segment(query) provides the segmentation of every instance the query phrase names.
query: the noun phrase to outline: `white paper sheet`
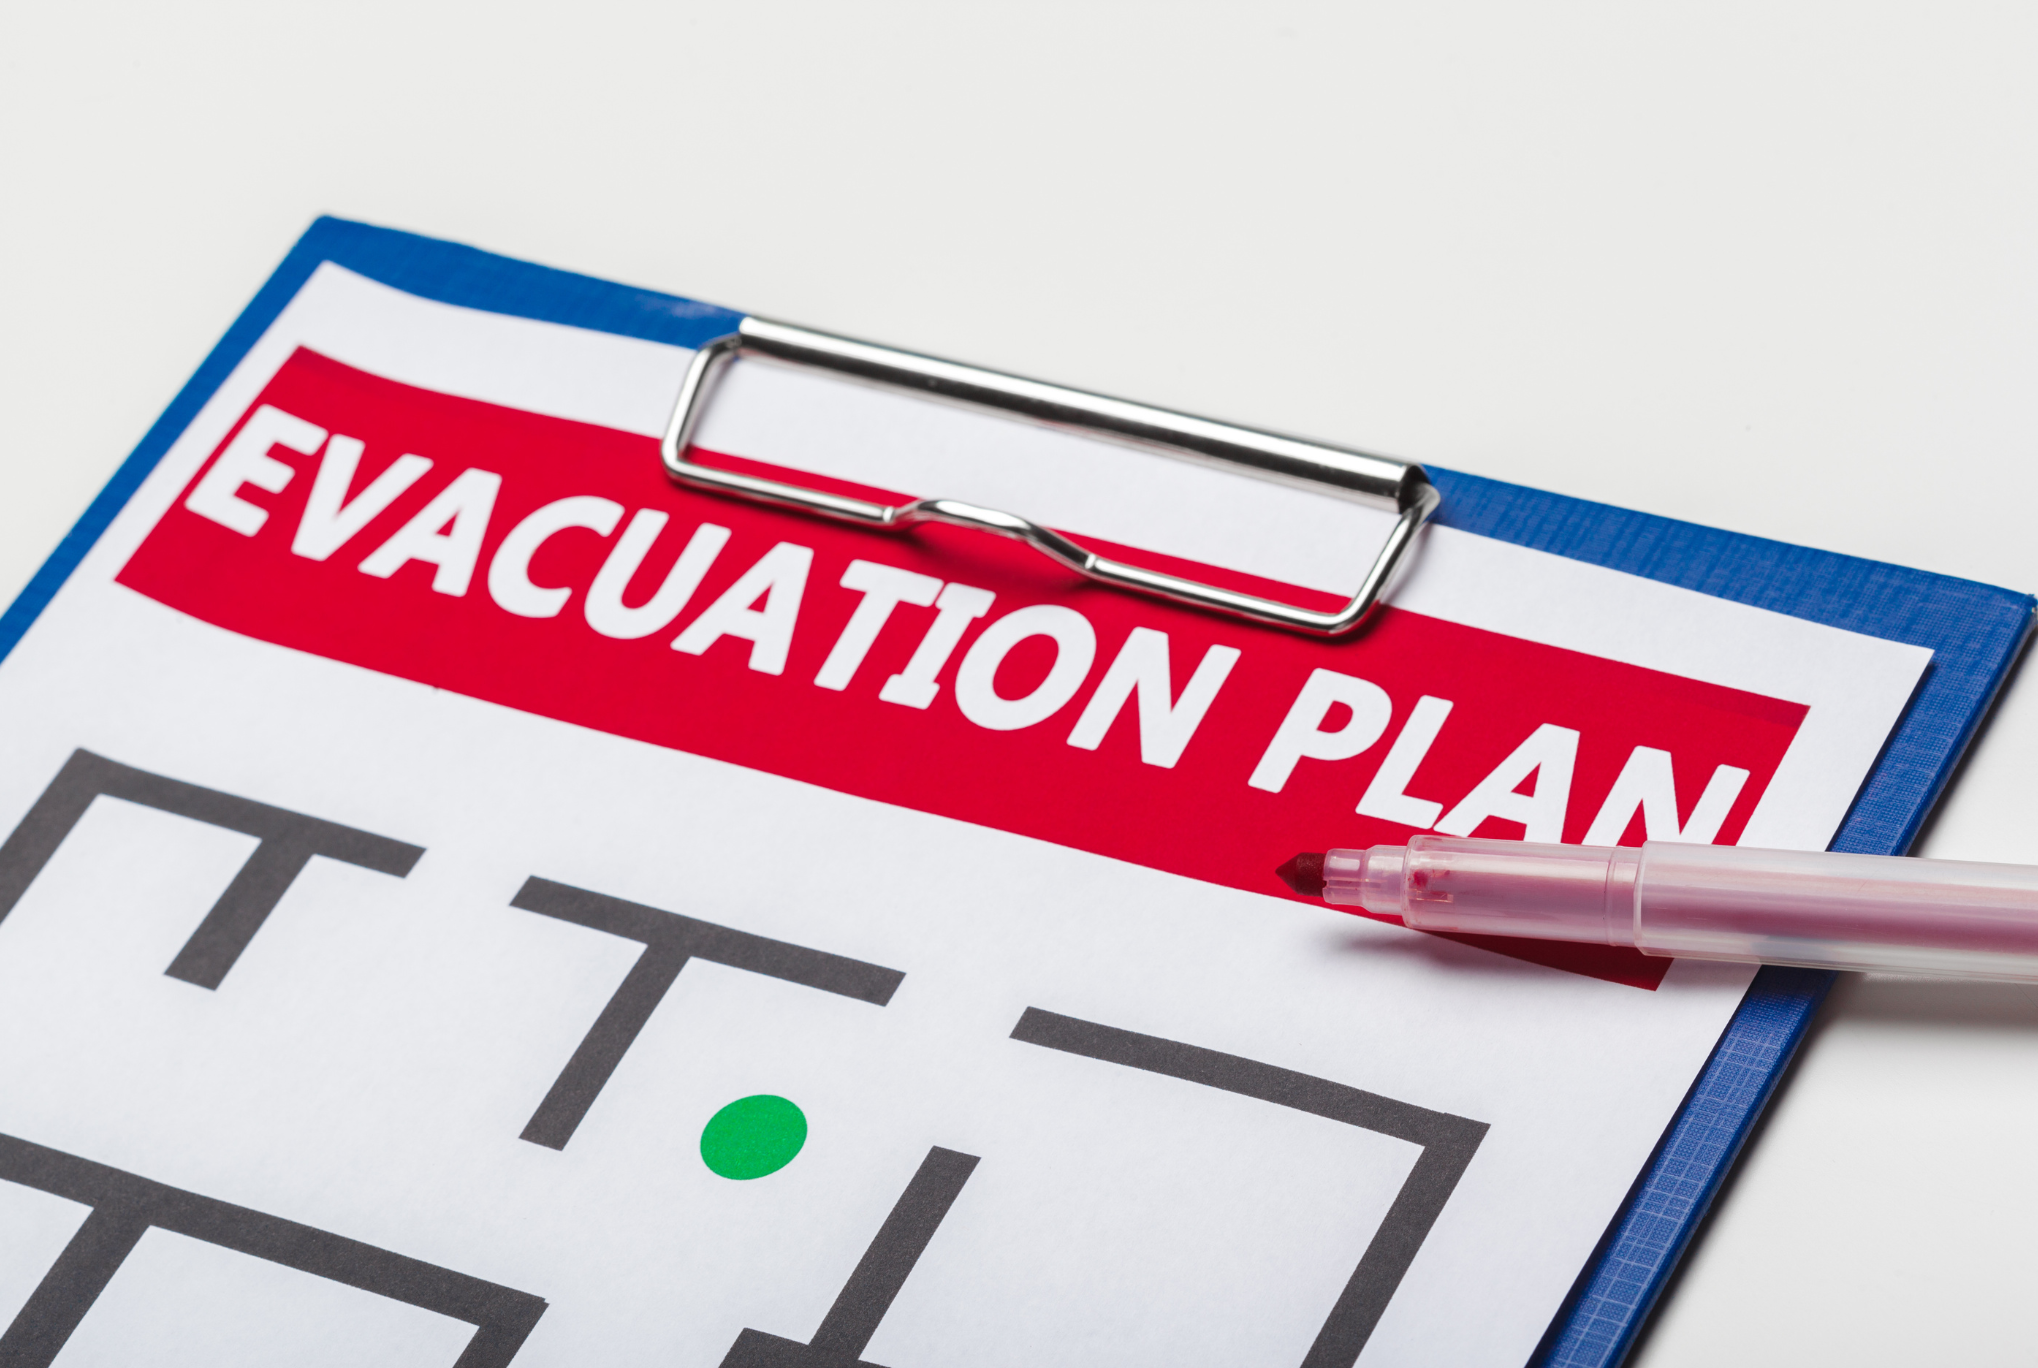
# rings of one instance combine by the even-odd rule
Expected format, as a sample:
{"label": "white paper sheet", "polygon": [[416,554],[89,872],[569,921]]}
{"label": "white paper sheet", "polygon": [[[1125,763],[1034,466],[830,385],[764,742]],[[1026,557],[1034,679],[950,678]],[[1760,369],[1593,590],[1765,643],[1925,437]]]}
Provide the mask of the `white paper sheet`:
{"label": "white paper sheet", "polygon": [[[1518,1364],[1530,1353],[1740,999],[1747,969],[1679,962],[1653,993],[565,724],[221,631],[114,584],[113,576],[297,345],[420,387],[645,434],[661,427],[687,353],[654,344],[429,304],[325,266],[252,350],[0,668],[0,830],[26,815],[75,750],[424,848],[407,876],[312,858],[215,991],[163,973],[256,846],[253,838],[132,801],[95,800],[0,924],[0,1134],[88,1163],[545,1301],[516,1364],[719,1365],[747,1330],[807,1344],[933,1150],[976,1158],[859,1355],[890,1368],[1025,1364],[1282,1365],[1310,1361],[1311,1344],[1415,1168],[1420,1144],[1215,1085],[1014,1038],[1015,1024],[1068,1019],[1233,1057],[1485,1126],[1475,1154],[1363,1344],[1362,1364]],[[738,367],[701,438],[706,446],[847,478],[1010,506],[1055,525],[1319,588],[1348,588],[1379,523],[1369,510],[1073,437],[761,366]],[[1438,528],[1395,602],[1433,616],[1810,706],[1743,840],[1810,849],[1828,840],[1915,684],[1928,653]],[[151,1225],[67,1339],[57,1363],[453,1363],[475,1322],[335,1279],[341,1253],[312,1272]],[[562,1149],[519,1136],[643,951],[638,942],[510,905],[531,876],[904,973],[884,1006],[696,957],[686,962]],[[792,1099],[808,1119],[805,1148],[769,1177],[732,1182],[702,1162],[702,1127],[726,1103],[757,1094]],[[0,1184],[0,1324],[25,1307],[86,1209],[23,1182]]]}

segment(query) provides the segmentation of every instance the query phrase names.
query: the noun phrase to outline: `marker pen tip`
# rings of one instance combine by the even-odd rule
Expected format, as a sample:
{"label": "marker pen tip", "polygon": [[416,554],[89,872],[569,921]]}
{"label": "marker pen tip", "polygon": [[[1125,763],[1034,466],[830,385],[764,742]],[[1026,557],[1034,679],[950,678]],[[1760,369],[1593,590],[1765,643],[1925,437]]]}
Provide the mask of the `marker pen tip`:
{"label": "marker pen tip", "polygon": [[1321,897],[1325,887],[1323,872],[1325,856],[1319,852],[1301,852],[1277,868],[1275,873],[1293,891],[1307,897]]}

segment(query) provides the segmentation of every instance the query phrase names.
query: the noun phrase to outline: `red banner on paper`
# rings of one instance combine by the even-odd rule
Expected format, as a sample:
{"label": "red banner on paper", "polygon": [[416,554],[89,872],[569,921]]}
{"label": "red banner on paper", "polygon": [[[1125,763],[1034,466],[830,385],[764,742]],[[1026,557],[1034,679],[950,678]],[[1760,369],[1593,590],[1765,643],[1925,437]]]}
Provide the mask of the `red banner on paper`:
{"label": "red banner on paper", "polygon": [[[937,526],[894,537],[677,489],[664,476],[651,439],[405,386],[299,350],[119,573],[120,582],[182,612],[245,635],[556,719],[1254,892],[1289,897],[1271,871],[1297,850],[1397,842],[1425,826],[1497,837],[1635,842],[1666,824],[1725,844],[1737,838],[1807,711],[1795,704],[1388,608],[1357,638],[1332,644],[1086,584],[1013,543]],[[1617,950],[1522,941],[1480,941],[1513,956],[1646,988],[1658,983],[1667,962]],[[1130,549],[1108,548],[1138,562],[1296,601],[1332,606],[1326,596]]]}

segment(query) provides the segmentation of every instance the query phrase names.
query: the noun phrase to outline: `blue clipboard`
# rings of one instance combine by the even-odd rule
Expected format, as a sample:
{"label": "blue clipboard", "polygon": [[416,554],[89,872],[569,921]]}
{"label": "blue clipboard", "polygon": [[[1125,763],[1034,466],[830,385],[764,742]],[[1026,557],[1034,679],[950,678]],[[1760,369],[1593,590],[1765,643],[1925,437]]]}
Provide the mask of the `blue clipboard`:
{"label": "blue clipboard", "polygon": [[[2037,599],[1995,587],[1658,517],[1428,466],[1445,499],[1436,520],[1448,526],[1852,631],[1930,648],[1934,660],[1832,843],[1835,850],[1896,855],[1908,849],[2031,633]],[[4,658],[189,422],[322,262],[329,261],[394,288],[441,302],[692,348],[734,329],[740,313],[503,257],[448,242],[325,217],[306,232],[16,600],[0,616],[0,658]],[[1835,978],[1831,972],[1771,967],[1761,971],[1530,1362],[1538,1368],[1610,1368],[1626,1355]]]}

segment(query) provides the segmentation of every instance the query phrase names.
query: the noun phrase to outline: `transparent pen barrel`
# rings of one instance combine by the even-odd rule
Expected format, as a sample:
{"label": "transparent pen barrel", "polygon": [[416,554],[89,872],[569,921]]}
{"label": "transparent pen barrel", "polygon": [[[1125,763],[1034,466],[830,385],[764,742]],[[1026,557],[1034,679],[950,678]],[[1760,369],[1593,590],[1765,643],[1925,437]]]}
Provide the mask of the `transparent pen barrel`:
{"label": "transparent pen barrel", "polygon": [[2038,980],[2038,869],[2006,865],[1656,843],[1644,845],[1636,889],[1635,946],[1648,954],[1796,964],[1839,969],[1884,969]]}
{"label": "transparent pen barrel", "polygon": [[[1420,930],[1629,944],[1633,926],[1633,892],[1640,850],[1511,842],[1417,834],[1403,850],[1383,846],[1364,853],[1365,879],[1352,885],[1368,909],[1401,915],[1407,925]],[[1334,889],[1342,872],[1326,862],[1326,881]]]}

